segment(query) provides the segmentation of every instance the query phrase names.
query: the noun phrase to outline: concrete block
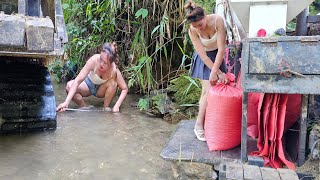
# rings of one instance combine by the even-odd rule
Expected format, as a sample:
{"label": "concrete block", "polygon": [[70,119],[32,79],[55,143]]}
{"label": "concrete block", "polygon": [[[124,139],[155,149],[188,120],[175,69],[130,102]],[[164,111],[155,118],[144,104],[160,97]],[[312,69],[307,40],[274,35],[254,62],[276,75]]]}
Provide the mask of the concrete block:
{"label": "concrete block", "polygon": [[50,18],[44,18],[28,17],[27,22],[26,32],[27,36],[27,50],[32,51],[44,52],[53,51],[54,47],[54,26]]}
{"label": "concrete block", "polygon": [[244,175],[244,180],[262,180],[261,171],[260,173],[260,168],[258,166],[248,165],[243,165]]}
{"label": "concrete block", "polygon": [[265,180],[281,180],[280,176],[277,170],[272,168],[267,168],[264,167],[260,168],[260,170],[262,175],[262,179]]}
{"label": "concrete block", "polygon": [[229,180],[243,180],[243,168],[242,164],[234,163],[227,163],[226,172],[226,179]]}
{"label": "concrete block", "polygon": [[288,169],[287,169],[280,168],[276,170],[278,171],[280,176],[282,180],[287,180],[285,179],[292,180],[299,180],[299,178],[297,174],[296,175],[295,171]]}
{"label": "concrete block", "polygon": [[18,47],[23,48],[25,45],[25,31],[26,21],[24,16],[18,15],[8,15],[1,13],[0,14],[0,46],[8,47]]}

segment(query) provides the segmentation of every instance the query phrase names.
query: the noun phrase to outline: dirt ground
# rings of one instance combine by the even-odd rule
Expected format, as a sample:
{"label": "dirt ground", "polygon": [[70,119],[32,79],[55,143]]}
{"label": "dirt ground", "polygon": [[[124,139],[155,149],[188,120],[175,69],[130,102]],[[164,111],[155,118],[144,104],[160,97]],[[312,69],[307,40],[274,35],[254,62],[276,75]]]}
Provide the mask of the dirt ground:
{"label": "dirt ground", "polygon": [[312,160],[308,159],[303,166],[297,168],[297,172],[300,173],[312,174],[315,178],[315,180],[320,180],[320,162],[319,158],[318,160]]}

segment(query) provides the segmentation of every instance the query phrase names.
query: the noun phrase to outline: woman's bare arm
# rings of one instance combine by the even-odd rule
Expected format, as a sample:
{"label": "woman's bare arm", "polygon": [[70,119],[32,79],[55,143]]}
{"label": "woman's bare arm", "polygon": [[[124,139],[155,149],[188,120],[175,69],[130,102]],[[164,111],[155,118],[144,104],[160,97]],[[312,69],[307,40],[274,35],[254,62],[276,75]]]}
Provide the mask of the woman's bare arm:
{"label": "woman's bare arm", "polygon": [[76,93],[78,87],[84,80],[89,73],[94,67],[95,65],[95,61],[96,57],[94,56],[92,56],[86,63],[84,67],[82,68],[80,72],[77,76],[72,84],[67,96],[64,102],[59,105],[56,109],[58,111],[62,110],[64,108],[68,107],[73,97]]}
{"label": "woman's bare arm", "polygon": [[213,73],[218,73],[220,67],[223,61],[223,57],[225,52],[226,40],[226,31],[224,25],[224,21],[220,16],[216,15],[216,16],[218,19],[216,20],[217,26],[216,24],[217,30],[217,45],[218,51],[216,56],[214,65],[212,69]]}
{"label": "woman's bare arm", "polygon": [[121,89],[121,93],[119,97],[112,110],[114,112],[119,112],[120,107],[128,92],[128,88],[126,83],[119,69],[117,69],[117,83],[120,89]]}

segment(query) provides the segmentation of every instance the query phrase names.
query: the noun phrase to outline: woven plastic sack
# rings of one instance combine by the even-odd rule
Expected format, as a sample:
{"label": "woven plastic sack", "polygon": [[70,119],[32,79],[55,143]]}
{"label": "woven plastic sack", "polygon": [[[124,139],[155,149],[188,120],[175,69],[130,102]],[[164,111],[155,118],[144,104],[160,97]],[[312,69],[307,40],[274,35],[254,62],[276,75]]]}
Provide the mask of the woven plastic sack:
{"label": "woven plastic sack", "polygon": [[[204,130],[205,128],[205,135],[208,147],[210,151],[219,150],[225,150],[233,148],[239,145],[241,141],[241,130],[242,108],[242,90],[238,88],[232,83],[228,84],[218,84],[210,88],[207,99],[208,104],[207,104]],[[234,75],[230,74],[226,74],[230,82],[234,81]]]}

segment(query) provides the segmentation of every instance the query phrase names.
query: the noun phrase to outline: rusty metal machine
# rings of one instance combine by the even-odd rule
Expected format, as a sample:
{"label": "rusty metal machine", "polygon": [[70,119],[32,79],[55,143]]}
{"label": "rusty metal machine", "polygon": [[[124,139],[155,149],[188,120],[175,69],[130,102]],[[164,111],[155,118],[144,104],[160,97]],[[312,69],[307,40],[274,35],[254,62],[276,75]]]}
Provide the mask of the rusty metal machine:
{"label": "rusty metal machine", "polygon": [[61,0],[0,0],[0,98],[0,133],[20,132],[36,130],[56,130],[56,104],[50,75],[46,66],[46,62],[51,59],[61,57],[63,53],[64,44],[68,41],[62,9]]}
{"label": "rusty metal machine", "polygon": [[[295,94],[303,94],[302,103],[302,113],[299,121],[297,144],[299,144],[297,148],[298,152],[297,157],[297,161],[298,165],[302,165],[305,159],[306,143],[307,114],[308,100],[308,94],[320,94],[320,74],[317,53],[320,49],[320,38],[317,36],[287,36],[289,37],[249,38],[244,40],[242,54],[242,84],[244,93],[243,100],[243,113],[242,124],[247,124],[248,92],[274,93]],[[247,127],[242,125],[242,159],[245,160],[247,152],[246,148],[247,140]]]}

